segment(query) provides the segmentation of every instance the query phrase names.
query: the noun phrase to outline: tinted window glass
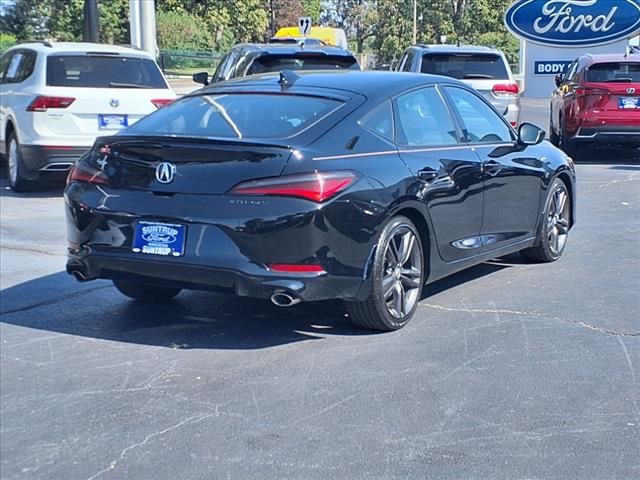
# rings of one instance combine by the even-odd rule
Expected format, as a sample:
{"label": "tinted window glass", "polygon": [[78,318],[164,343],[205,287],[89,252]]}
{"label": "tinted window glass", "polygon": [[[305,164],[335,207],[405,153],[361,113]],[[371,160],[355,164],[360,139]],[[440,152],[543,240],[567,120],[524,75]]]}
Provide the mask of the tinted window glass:
{"label": "tinted window glass", "polygon": [[425,88],[397,97],[396,104],[397,117],[396,122],[396,139],[398,144],[413,146],[439,146],[450,145],[459,143],[455,127],[443,101],[435,88]]}
{"label": "tinted window glass", "polygon": [[393,116],[391,103],[390,101],[386,101],[367,114],[360,122],[360,124],[372,131],[385,138],[392,141],[394,137],[393,124]]}
{"label": "tinted window glass", "polygon": [[168,86],[155,62],[149,59],[117,56],[61,55],[47,57],[47,85],[52,86],[78,87],[85,88],[151,88],[164,89]]}
{"label": "tinted window glass", "polygon": [[279,71],[283,69],[297,70],[354,69],[359,69],[358,63],[354,57],[345,56],[317,55],[310,54],[306,55],[299,54],[297,55],[267,55],[257,58],[253,63],[248,72],[250,74]]}
{"label": "tinted window glass", "polygon": [[473,93],[465,89],[452,87],[447,87],[447,90],[457,110],[467,132],[468,138],[471,143],[486,143],[505,142],[513,140],[511,130],[506,124],[502,117],[481,99]]}
{"label": "tinted window glass", "polygon": [[13,53],[14,52],[6,52],[0,59],[0,82],[4,82],[5,69],[6,71],[8,64],[9,66],[9,61]]}
{"label": "tinted window glass", "polygon": [[9,61],[5,72],[4,81],[6,83],[19,83],[27,79],[33,72],[36,56],[35,52],[29,51],[19,51],[14,53]]}
{"label": "tinted window glass", "polygon": [[636,83],[640,82],[640,63],[636,62],[613,62],[611,63],[602,63],[593,65],[587,70],[586,80],[589,82],[632,82]]}
{"label": "tinted window glass", "polygon": [[440,54],[432,53],[423,55],[421,70],[422,73],[434,74],[447,76],[459,79],[508,79],[509,75],[503,59],[500,55],[492,54]]}
{"label": "tinted window glass", "polygon": [[246,138],[281,138],[291,136],[316,122],[340,106],[340,102],[330,99],[293,95],[239,94],[226,95],[203,95],[178,101],[142,119],[128,129],[126,133],[143,134],[169,134],[206,137]]}
{"label": "tinted window glass", "polygon": [[412,67],[413,59],[413,51],[409,50],[405,55],[401,69],[403,71],[411,71]]}

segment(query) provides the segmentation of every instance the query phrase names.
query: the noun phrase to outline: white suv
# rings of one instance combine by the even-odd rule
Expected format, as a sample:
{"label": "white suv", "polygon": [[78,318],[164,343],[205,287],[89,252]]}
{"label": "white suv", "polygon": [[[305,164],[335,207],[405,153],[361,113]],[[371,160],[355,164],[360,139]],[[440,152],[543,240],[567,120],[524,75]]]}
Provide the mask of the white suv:
{"label": "white suv", "polygon": [[42,172],[66,171],[74,161],[92,146],[97,136],[113,134],[173,100],[175,96],[153,58],[144,52],[136,49],[103,44],[32,42],[11,47],[0,59],[0,152],[7,156],[10,186],[18,192],[32,188]]}

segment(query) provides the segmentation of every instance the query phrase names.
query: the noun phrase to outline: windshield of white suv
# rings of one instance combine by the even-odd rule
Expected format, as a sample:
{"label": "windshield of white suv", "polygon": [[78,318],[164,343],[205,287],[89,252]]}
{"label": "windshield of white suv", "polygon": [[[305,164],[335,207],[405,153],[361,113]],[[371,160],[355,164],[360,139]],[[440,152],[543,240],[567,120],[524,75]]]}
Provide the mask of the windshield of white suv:
{"label": "windshield of white suv", "polygon": [[135,88],[164,89],[168,88],[164,79],[159,69],[153,60],[135,57],[126,57],[119,55],[92,55],[52,55],[47,58],[47,68],[46,77],[48,86],[55,86],[89,88]]}
{"label": "windshield of white suv", "polygon": [[465,53],[429,53],[424,55],[422,61],[421,72],[429,74],[442,75],[459,79],[493,79],[506,80],[510,78],[505,63],[500,55],[495,54]]}

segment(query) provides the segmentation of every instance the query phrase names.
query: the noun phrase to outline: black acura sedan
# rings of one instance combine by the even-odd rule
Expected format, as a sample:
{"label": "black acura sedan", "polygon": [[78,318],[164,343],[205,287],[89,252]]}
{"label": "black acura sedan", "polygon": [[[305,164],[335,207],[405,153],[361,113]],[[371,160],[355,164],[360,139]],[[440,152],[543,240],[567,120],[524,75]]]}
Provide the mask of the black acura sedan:
{"label": "black acura sedan", "polygon": [[486,260],[518,251],[531,261],[548,262],[560,258],[575,218],[575,177],[573,163],[565,154],[544,140],[544,131],[530,124],[522,124],[516,132],[482,96],[455,79],[406,73],[341,71],[299,73],[283,71],[213,85],[195,92],[151,114],[118,135],[100,138],[71,170],[65,192],[69,245],[67,271],[81,281],[110,278],[121,293],[141,301],[167,301],[185,288],[230,291],[238,295],[270,299],[276,306],[289,307],[303,301],[343,299],[353,323],[370,329],[391,330],[403,327],[413,316],[425,284]]}

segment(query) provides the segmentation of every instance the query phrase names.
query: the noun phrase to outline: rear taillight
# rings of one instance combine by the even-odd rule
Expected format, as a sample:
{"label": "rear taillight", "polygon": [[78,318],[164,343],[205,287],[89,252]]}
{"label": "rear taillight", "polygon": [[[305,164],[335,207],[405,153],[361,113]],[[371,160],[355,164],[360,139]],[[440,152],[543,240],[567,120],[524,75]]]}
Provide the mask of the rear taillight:
{"label": "rear taillight", "polygon": [[283,273],[311,273],[320,274],[327,273],[321,265],[313,264],[267,264],[268,269],[274,272]]}
{"label": "rear taillight", "polygon": [[174,100],[172,99],[152,99],[151,102],[155,107],[159,109],[160,108],[169,104]]}
{"label": "rear taillight", "polygon": [[68,97],[39,96],[38,96],[30,103],[26,110],[33,112],[44,112],[51,108],[66,108],[72,104],[76,98]]}
{"label": "rear taillight", "polygon": [[576,97],[580,97],[592,95],[606,95],[610,93],[606,90],[601,88],[594,88],[582,86],[575,88],[574,93]]}
{"label": "rear taillight", "polygon": [[337,172],[318,172],[307,174],[285,176],[241,183],[232,189],[228,194],[235,195],[272,196],[281,196],[301,198],[319,203],[323,202],[343,191],[358,179],[357,175],[349,171],[339,171]]}
{"label": "rear taillight", "polygon": [[519,93],[519,87],[517,83],[509,83],[505,84],[498,84],[494,85],[492,90],[495,95],[500,96],[517,96]]}
{"label": "rear taillight", "polygon": [[67,177],[67,184],[74,182],[82,182],[97,185],[108,185],[109,182],[105,172],[88,164],[85,162],[80,161],[73,165]]}

